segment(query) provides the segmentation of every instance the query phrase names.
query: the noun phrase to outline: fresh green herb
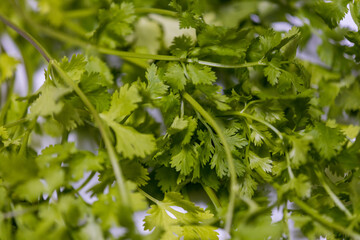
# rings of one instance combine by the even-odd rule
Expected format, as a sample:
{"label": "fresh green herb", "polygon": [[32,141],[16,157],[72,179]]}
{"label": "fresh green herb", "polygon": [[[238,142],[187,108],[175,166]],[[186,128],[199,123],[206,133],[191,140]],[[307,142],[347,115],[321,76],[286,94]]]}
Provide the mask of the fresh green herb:
{"label": "fresh green herb", "polygon": [[[38,0],[35,7],[26,1],[2,0],[0,10],[0,87],[0,240],[23,239],[219,239],[218,229],[224,229],[232,239],[293,239],[292,223],[308,239],[360,239],[360,135],[359,32],[341,27],[341,21],[348,13],[360,28],[360,2],[348,0],[315,1],[293,0],[286,1],[154,0],[139,1],[71,0]],[[44,74],[45,81],[39,89],[34,89],[34,74],[46,63]],[[134,214],[139,211],[147,211],[141,229],[152,231],[145,235],[140,234]],[[27,95],[18,95],[19,80],[27,80]],[[286,22],[289,31],[276,31],[271,27],[278,22]],[[283,209],[283,217],[275,223],[271,217],[278,208]],[[19,50],[20,56],[13,57],[9,41]],[[15,70],[21,64],[25,67],[25,77]],[[321,40],[320,46],[312,46],[315,38]],[[206,209],[197,205],[201,200],[207,203]],[[92,196],[91,202],[83,194],[84,190]],[[310,61],[302,58],[310,52]]]}

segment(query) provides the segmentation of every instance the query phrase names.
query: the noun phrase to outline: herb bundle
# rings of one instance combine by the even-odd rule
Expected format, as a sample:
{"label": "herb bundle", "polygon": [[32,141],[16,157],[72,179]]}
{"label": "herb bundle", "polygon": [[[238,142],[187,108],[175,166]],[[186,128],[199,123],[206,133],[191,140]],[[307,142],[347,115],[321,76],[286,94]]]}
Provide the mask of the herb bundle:
{"label": "herb bundle", "polygon": [[[360,28],[360,2],[356,0],[223,1],[219,0],[135,0],[131,1],[89,0],[17,0],[2,0],[0,4],[0,34],[14,42],[22,58],[12,57],[5,43],[1,45],[0,62],[1,103],[0,124],[0,240],[21,239],[218,239],[217,229],[224,228],[233,239],[296,239],[291,224],[309,239],[360,239],[360,147],[359,126],[360,95],[359,66],[360,34],[338,25],[348,12]],[[26,71],[27,93],[23,96],[14,90],[20,77],[14,71],[22,63]],[[143,221],[143,230],[153,230],[147,235],[140,234],[133,219],[134,213],[146,210],[148,214]],[[46,63],[45,80],[40,89],[34,89],[34,74]],[[79,193],[94,177],[98,180],[89,190],[95,202],[89,203]],[[282,220],[274,222],[271,217],[275,208],[282,208]],[[289,26],[287,31],[276,31],[271,27],[280,22]],[[206,210],[196,204],[199,196],[208,203]],[[39,148],[39,141],[45,142],[50,136],[56,142]],[[119,236],[113,233],[115,228],[123,228],[123,234]],[[73,184],[83,180],[78,188]],[[322,42],[314,49],[315,41]]]}

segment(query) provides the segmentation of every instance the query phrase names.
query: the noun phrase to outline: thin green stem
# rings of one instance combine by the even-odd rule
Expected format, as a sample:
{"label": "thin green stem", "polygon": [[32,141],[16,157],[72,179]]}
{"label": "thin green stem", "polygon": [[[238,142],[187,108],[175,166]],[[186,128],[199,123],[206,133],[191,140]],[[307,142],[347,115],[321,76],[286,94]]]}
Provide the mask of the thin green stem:
{"label": "thin green stem", "polygon": [[239,64],[235,64],[231,65],[227,64],[218,63],[206,61],[201,60],[187,59],[186,62],[191,63],[196,63],[212,67],[223,68],[244,68],[258,66],[265,66],[268,64],[261,61],[255,62],[251,62]]}
{"label": "thin green stem", "polygon": [[327,228],[332,229],[348,236],[355,240],[360,240],[360,234],[335,223],[325,218],[314,209],[298,198],[295,197],[291,199],[295,204],[311,217]]}
{"label": "thin green stem", "polygon": [[167,10],[155,8],[136,8],[135,11],[136,14],[149,14],[151,13],[156,14],[163,15],[171,17],[178,17],[178,13],[170,10]]}
{"label": "thin green stem", "polygon": [[27,154],[27,148],[30,135],[36,124],[37,118],[34,118],[31,122],[28,128],[25,133],[25,136],[23,138],[19,152],[19,155],[24,156]]}
{"label": "thin green stem", "polygon": [[121,168],[115,151],[109,136],[108,135],[105,127],[98,113],[92,104],[87,97],[83,92],[68,75],[64,71],[56,61],[51,60],[49,65],[53,66],[63,80],[71,87],[72,87],[75,92],[80,98],[84,104],[88,109],[93,117],[95,122],[98,126],[100,132],[105,144],[114,173],[117,183],[118,189],[120,193],[122,202],[126,207],[130,207],[130,197],[127,190]]}
{"label": "thin green stem", "polygon": [[43,48],[39,42],[30,35],[28,34],[10,21],[5,17],[1,15],[0,16],[0,20],[5,24],[14,30],[20,35],[34,46],[46,60],[48,62],[49,62],[51,58],[49,53],[47,52],[45,48]]}
{"label": "thin green stem", "polygon": [[5,128],[9,128],[17,126],[22,124],[28,121],[30,119],[24,118],[18,120],[4,125]]}
{"label": "thin green stem", "polygon": [[241,111],[241,113],[245,112],[248,108],[250,106],[259,102],[262,102],[264,100],[256,100],[252,101],[244,106],[244,107]]}
{"label": "thin green stem", "polygon": [[288,209],[287,202],[285,202],[283,212],[284,221],[286,226],[286,233],[288,237],[289,240],[292,240],[291,235],[290,227],[289,226],[289,222]]}
{"label": "thin green stem", "polygon": [[59,40],[73,45],[77,45],[83,48],[88,49],[93,49],[101,53],[109,55],[113,55],[125,58],[134,58],[154,60],[177,61],[181,60],[178,57],[166,55],[157,55],[141,53],[123,51],[110,49],[102,47],[97,46],[85,41],[80,39],[74,38],[63,33],[52,29],[47,27],[42,26],[38,24],[36,24],[36,26],[39,30],[45,34],[55,38]]}
{"label": "thin green stem", "polygon": [[97,173],[94,171],[92,171],[88,177],[86,179],[81,185],[81,186],[76,189],[73,190],[74,193],[77,193],[87,185],[95,175]]}
{"label": "thin green stem", "polygon": [[327,183],[326,182],[322,174],[322,173],[317,170],[315,170],[315,172],[321,184],[330,197],[338,208],[343,211],[348,218],[351,219],[353,218],[353,216],[350,212],[343,204],[337,196],[331,189]]}
{"label": "thin green stem", "polygon": [[8,83],[7,90],[6,95],[7,93],[6,100],[6,101],[4,105],[1,110],[0,115],[0,123],[1,125],[5,123],[6,119],[6,115],[11,104],[11,98],[13,93],[15,82],[15,77],[13,76]]}
{"label": "thin green stem", "polygon": [[167,55],[159,55],[139,53],[123,51],[105,48],[94,45],[80,39],[75,38],[67,35],[63,33],[40,25],[36,23],[32,22],[32,25],[36,26],[36,30],[37,29],[43,33],[59,40],[70,44],[79,46],[86,49],[92,49],[100,53],[109,55],[113,55],[121,57],[128,61],[132,62],[137,65],[144,68],[148,67],[148,63],[138,62],[134,62],[131,58],[145,59],[152,60],[175,61],[181,61],[189,63],[196,63],[207,66],[221,68],[244,68],[256,66],[265,66],[268,64],[260,61],[258,62],[253,62],[231,65],[192,59],[182,59],[175,56]]}
{"label": "thin green stem", "polygon": [[207,194],[211,201],[215,207],[217,211],[220,209],[221,209],[221,204],[213,189],[209,187],[204,185],[203,183],[202,186],[204,190]]}
{"label": "thin green stem", "polygon": [[153,197],[144,191],[140,188],[137,188],[140,193],[151,201],[158,205],[161,204],[161,201],[158,200]]}
{"label": "thin green stem", "polygon": [[[87,9],[81,9],[66,11],[65,16],[65,18],[72,19],[86,18],[87,17],[93,16],[98,13],[98,8],[89,8]],[[148,14],[152,13],[162,15],[173,17],[178,17],[178,13],[170,10],[167,10],[155,8],[135,8],[135,14]]]}
{"label": "thin green stem", "polygon": [[224,148],[226,154],[226,158],[228,163],[230,176],[230,190],[229,203],[227,212],[226,216],[225,231],[230,232],[235,204],[235,197],[238,190],[237,180],[235,168],[235,165],[229,145],[226,139],[222,129],[212,116],[190,95],[184,91],[183,95],[184,99],[189,102],[194,109],[205,119],[214,130],[217,134]]}

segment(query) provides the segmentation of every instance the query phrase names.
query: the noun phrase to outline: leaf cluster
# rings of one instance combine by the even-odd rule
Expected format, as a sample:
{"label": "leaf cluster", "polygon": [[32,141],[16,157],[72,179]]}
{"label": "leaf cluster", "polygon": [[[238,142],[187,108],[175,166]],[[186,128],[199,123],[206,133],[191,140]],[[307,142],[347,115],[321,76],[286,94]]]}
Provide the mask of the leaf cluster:
{"label": "leaf cluster", "polygon": [[[359,175],[360,157],[360,99],[359,66],[360,34],[356,31],[342,27],[340,22],[348,13],[360,28],[360,2],[347,0],[313,1],[300,0],[274,1],[171,0],[121,1],[89,0],[38,0],[36,9],[26,1],[2,0],[0,11],[0,34],[8,37],[18,49],[21,57],[13,57],[4,40],[0,46],[0,211],[0,240],[13,239],[219,239],[217,229],[224,228],[232,239],[290,239],[292,234],[289,219],[308,239],[360,239]],[[17,91],[18,79],[24,77],[15,70],[24,65],[28,89],[25,95]],[[47,59],[43,84],[36,90],[34,75],[43,65],[41,54]],[[142,230],[150,230],[147,235],[141,235],[132,217],[145,209],[147,214],[143,221]],[[283,209],[283,218],[275,223],[271,216],[278,209]],[[284,22],[290,27],[285,31],[275,30],[277,22]],[[199,198],[207,203],[205,207],[198,207]],[[321,43],[314,47],[314,39]]]}

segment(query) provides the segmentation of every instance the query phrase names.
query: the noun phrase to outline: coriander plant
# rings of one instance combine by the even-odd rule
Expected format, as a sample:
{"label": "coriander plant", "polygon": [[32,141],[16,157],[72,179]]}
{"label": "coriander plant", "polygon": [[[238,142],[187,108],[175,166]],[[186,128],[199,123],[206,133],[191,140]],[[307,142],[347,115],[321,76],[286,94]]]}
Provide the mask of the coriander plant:
{"label": "coriander plant", "polygon": [[[0,240],[23,239],[97,239],[203,239],[218,239],[218,229],[224,229],[232,239],[246,240],[269,239],[297,239],[304,236],[310,239],[360,239],[360,139],[359,135],[360,101],[360,33],[338,25],[346,14],[350,14],[356,25],[360,28],[360,0],[132,0],[1,0],[0,5],[0,80],[1,86],[0,141]],[[150,230],[147,235],[140,234],[133,216],[137,211],[147,211],[142,230]],[[93,198],[91,203],[78,192],[97,179],[88,191]],[[44,82],[40,88],[36,87],[35,73],[44,68]],[[9,49],[8,43],[13,43],[22,57],[14,57]],[[280,221],[272,220],[272,213],[281,209]],[[25,77],[14,70],[21,65],[25,68]],[[17,91],[19,84],[28,89],[24,95]],[[275,27],[279,23],[287,28],[283,31]],[[207,202],[207,207],[197,205],[200,201]],[[113,232],[118,228],[123,230],[121,235]]]}

